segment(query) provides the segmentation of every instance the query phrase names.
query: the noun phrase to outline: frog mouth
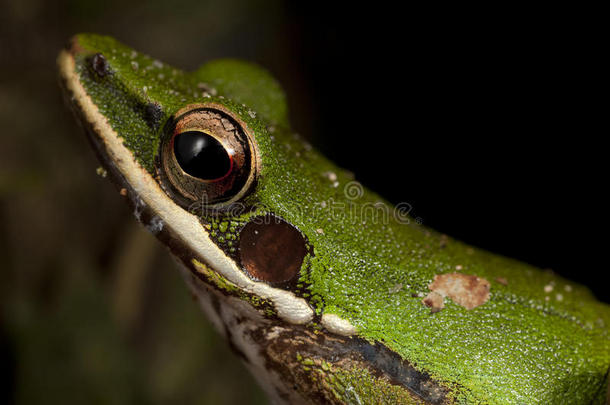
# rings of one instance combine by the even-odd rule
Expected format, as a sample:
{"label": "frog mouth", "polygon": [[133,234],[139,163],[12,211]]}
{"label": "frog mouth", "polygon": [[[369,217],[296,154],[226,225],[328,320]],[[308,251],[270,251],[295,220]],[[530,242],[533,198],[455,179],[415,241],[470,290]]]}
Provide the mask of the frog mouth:
{"label": "frog mouth", "polygon": [[[66,98],[86,132],[100,160],[123,195],[129,196],[136,216],[145,226],[159,237],[169,235],[176,244],[182,246],[183,254],[209,264],[214,270],[243,290],[269,300],[274,306],[278,316],[285,321],[294,324],[305,324],[313,320],[313,310],[304,299],[296,296],[291,292],[275,288],[263,282],[252,280],[243,273],[234,260],[228,257],[211,239],[207,231],[195,216],[176,204],[163,190],[155,178],[137,162],[132,153],[123,143],[122,139],[98,108],[83,85],[77,67],[76,55],[85,52],[74,39],[69,49],[61,51],[57,59],[62,87]],[[106,71],[103,65],[97,68]]]}

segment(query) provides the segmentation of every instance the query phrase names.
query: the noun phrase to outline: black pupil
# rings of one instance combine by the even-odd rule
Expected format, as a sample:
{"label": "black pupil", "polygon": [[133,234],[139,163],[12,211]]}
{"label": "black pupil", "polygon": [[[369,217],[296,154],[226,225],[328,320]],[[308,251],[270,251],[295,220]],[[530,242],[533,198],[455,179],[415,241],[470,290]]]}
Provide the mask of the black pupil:
{"label": "black pupil", "polygon": [[213,137],[205,133],[196,131],[190,131],[178,134],[174,138],[174,153],[178,163],[185,172],[192,176],[205,180],[213,180],[218,179],[226,175],[231,168],[231,159],[228,153],[221,143]]}

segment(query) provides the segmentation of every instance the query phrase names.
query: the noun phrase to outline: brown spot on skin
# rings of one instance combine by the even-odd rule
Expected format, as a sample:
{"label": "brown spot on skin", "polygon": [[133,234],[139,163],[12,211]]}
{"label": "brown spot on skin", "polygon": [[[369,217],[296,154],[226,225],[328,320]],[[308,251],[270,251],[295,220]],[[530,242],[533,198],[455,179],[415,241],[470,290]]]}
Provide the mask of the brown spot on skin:
{"label": "brown spot on skin", "polygon": [[423,304],[431,308],[431,313],[437,312],[444,308],[444,297],[440,294],[432,290],[422,301]]}
{"label": "brown spot on skin", "polygon": [[295,227],[275,216],[270,215],[256,218],[245,226],[240,233],[239,255],[243,267],[252,278],[274,284],[287,282],[295,278],[299,273],[304,258],[307,253],[307,247],[304,237]]}
{"label": "brown spot on skin", "polygon": [[485,303],[489,298],[490,283],[485,279],[472,275],[457,273],[448,274],[436,275],[433,282],[429,286],[430,290],[444,297],[448,297],[461,306],[469,310],[477,307]]}
{"label": "brown spot on skin", "polygon": [[507,284],[508,286],[508,280],[506,278],[502,277],[498,277],[494,280],[497,282],[501,284],[506,286]]}

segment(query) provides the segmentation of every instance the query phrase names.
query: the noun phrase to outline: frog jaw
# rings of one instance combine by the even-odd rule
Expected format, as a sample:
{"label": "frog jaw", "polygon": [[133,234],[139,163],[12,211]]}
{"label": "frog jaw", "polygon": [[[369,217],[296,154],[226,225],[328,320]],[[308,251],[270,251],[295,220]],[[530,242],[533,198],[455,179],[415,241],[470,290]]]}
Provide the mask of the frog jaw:
{"label": "frog jaw", "polygon": [[154,214],[156,223],[160,226],[188,251],[191,256],[205,263],[243,291],[271,301],[279,318],[291,324],[305,324],[313,320],[313,310],[306,301],[290,292],[274,288],[262,282],[254,281],[246,276],[224,252],[212,242],[207,231],[196,216],[179,207],[162,189],[150,173],[137,162],[132,153],[123,143],[122,139],[112,127],[100,111],[85,89],[76,68],[75,53],[79,51],[73,50],[63,50],[58,57],[58,63],[61,79],[67,94],[71,99],[77,113],[84,126],[91,129],[88,133],[102,159],[111,171],[117,172],[121,187],[127,189],[138,214],[138,210],[147,209]]}

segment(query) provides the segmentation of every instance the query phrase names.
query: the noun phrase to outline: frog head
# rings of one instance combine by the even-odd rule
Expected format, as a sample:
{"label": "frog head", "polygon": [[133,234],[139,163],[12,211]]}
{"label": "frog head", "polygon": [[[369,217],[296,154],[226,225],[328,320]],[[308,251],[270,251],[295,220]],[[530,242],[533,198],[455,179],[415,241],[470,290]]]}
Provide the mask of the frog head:
{"label": "frog head", "polygon": [[[211,61],[193,72],[184,72],[135,51],[110,38],[87,34],[76,36],[59,57],[61,79],[70,103],[89,136],[104,166],[133,207],[135,216],[168,247],[181,264],[186,280],[210,319],[252,370],[270,396],[288,401],[319,400],[360,403],[390,398],[390,402],[433,403],[494,398],[519,401],[525,398],[592,398],[600,392],[610,362],[609,309],[595,301],[587,290],[527,265],[480,251],[420,226],[407,216],[409,204],[394,207],[355,181],[352,174],[335,166],[290,129],[285,96],[277,82],[259,66],[232,60]],[[375,133],[371,115],[377,104],[363,101],[363,110],[352,115],[370,132]],[[578,353],[565,349],[575,335],[582,341]],[[565,292],[549,302],[546,285]],[[575,372],[587,381],[573,382],[566,377]],[[460,294],[451,289],[456,283],[465,286]],[[539,351],[542,341],[554,354]]]}

